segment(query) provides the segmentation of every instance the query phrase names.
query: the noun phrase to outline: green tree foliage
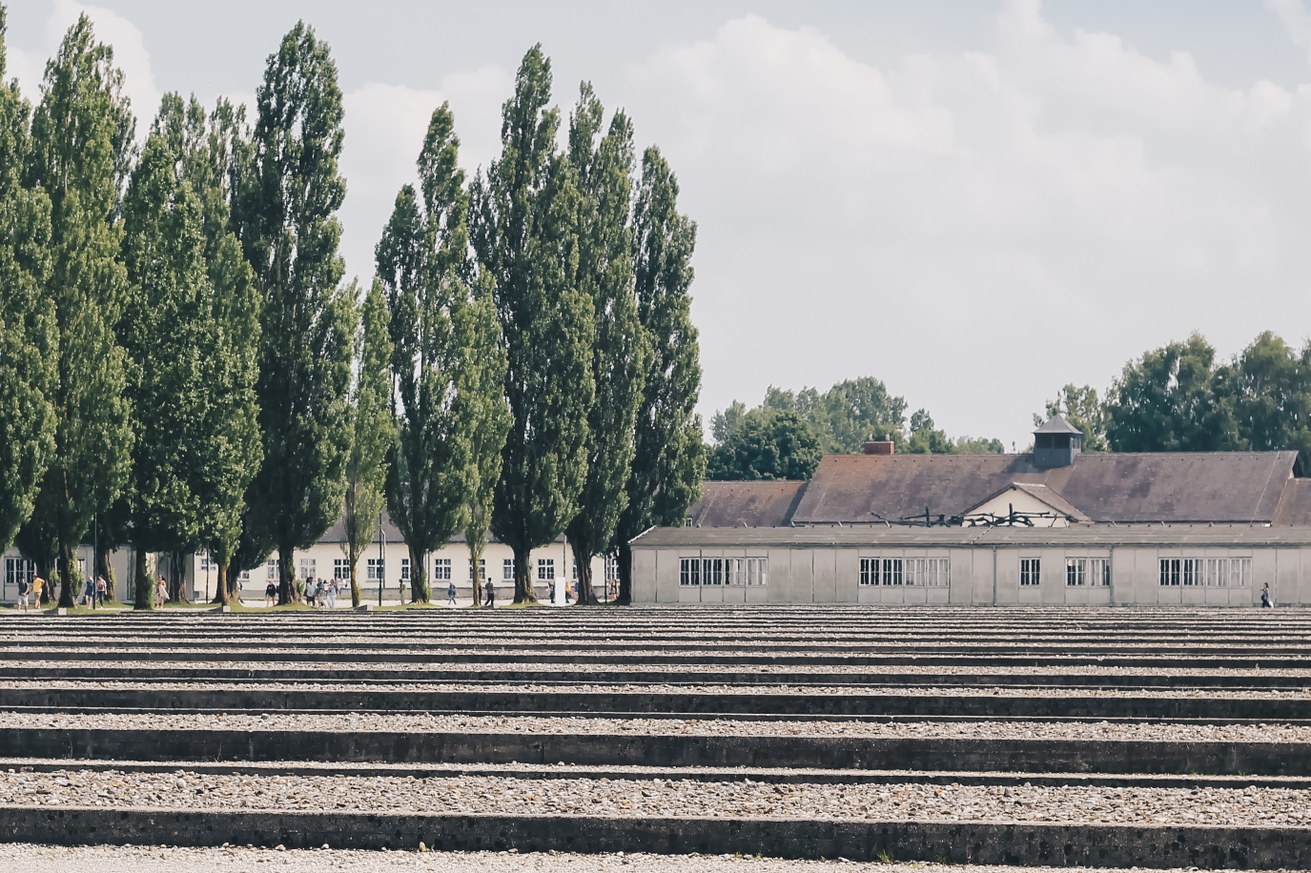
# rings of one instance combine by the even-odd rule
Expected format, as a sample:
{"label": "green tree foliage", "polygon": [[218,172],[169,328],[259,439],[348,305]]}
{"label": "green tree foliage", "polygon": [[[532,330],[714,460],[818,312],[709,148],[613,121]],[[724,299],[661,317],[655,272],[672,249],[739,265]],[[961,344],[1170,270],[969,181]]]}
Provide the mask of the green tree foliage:
{"label": "green tree foliage", "polygon": [[953,453],[960,454],[1001,454],[1005,452],[1005,446],[1000,439],[979,437],[962,436],[955,439]]}
{"label": "green tree foliage", "polygon": [[845,380],[834,385],[820,397],[817,406],[819,415],[824,424],[827,441],[825,448],[827,453],[850,453],[862,451],[864,443],[869,439],[895,438],[901,433],[906,414],[907,404],[904,398],[890,394],[882,381],[872,377],[862,377],[852,380]]}
{"label": "green tree foliage", "polygon": [[715,443],[722,443],[728,440],[735,431],[748,410],[743,402],[734,399],[725,409],[718,411],[712,416],[711,425],[712,437]]}
{"label": "green tree foliage", "polygon": [[396,441],[396,427],[391,406],[391,362],[393,353],[389,330],[390,319],[381,282],[375,281],[363,303],[356,355],[356,371],[348,414],[350,418],[351,446],[346,465],[343,513],[352,605],[360,606],[360,591],[357,574],[359,556],[374,537],[385,498],[388,462]]}
{"label": "green tree foliage", "polygon": [[909,439],[904,443],[904,452],[910,454],[948,454],[955,451],[956,446],[943,431],[937,428],[935,423],[928,411],[922,408],[911,414]]}
{"label": "green tree foliage", "polygon": [[710,455],[708,474],[712,480],[798,480],[810,478],[823,453],[820,439],[813,426],[795,411],[763,407],[747,413],[729,441],[716,447]]}
{"label": "green tree foliage", "polygon": [[1033,414],[1034,427],[1038,427],[1054,416],[1059,415],[1083,433],[1083,452],[1104,452],[1108,450],[1107,433],[1108,418],[1106,408],[1100,400],[1096,389],[1088,385],[1080,386],[1068,384],[1061,388],[1055,399],[1046,402],[1043,414]]}
{"label": "green tree foliage", "polygon": [[280,603],[293,599],[293,550],[311,546],[338,517],[344,486],[344,469],[350,441],[347,412],[355,306],[341,284],[343,265],[338,253],[341,230],[336,214],[346,193],[338,165],[343,138],[341,93],[328,47],[302,21],[285,36],[278,51],[269,57],[264,80],[256,95],[257,115],[249,156],[234,203],[234,224],[262,295],[263,330],[257,388],[263,444],[263,463],[251,486],[247,523],[280,550]]}
{"label": "green tree foliage", "polygon": [[399,427],[386,484],[389,513],[405,538],[411,561],[411,597],[420,602],[431,599],[425,555],[445,544],[463,523],[473,549],[486,540],[487,516],[492,504],[490,490],[497,477],[506,424],[504,400],[505,355],[489,289],[470,283],[468,197],[458,159],[459,142],[449,107],[444,104],[433,113],[418,161],[420,189],[403,186],[375,253],[377,272],[385,290],[393,349],[391,365]]}
{"label": "green tree foliage", "polygon": [[1266,331],[1259,335],[1232,363],[1217,370],[1215,389],[1219,404],[1227,417],[1231,417],[1240,436],[1242,448],[1252,450],[1298,450],[1304,469],[1311,469],[1311,341],[1297,351],[1272,332]]}
{"label": "green tree foliage", "polygon": [[646,337],[647,353],[642,395],[636,419],[633,463],[625,488],[627,500],[616,526],[611,549],[619,555],[620,602],[630,601],[632,585],[630,540],[652,525],[680,524],[689,506],[698,498],[707,463],[700,416],[695,413],[701,382],[698,335],[690,315],[690,287],[695,275],[691,263],[696,241],[696,224],[678,210],[679,187],[674,173],[656,148],[644,151],[633,216],[635,290],[639,317]]}
{"label": "green tree foliage", "polygon": [[1108,445],[1118,452],[1173,451],[1211,451],[1238,447],[1240,440],[1230,415],[1217,403],[1214,348],[1201,336],[1194,333],[1186,342],[1173,342],[1126,364],[1122,373],[1109,392],[1106,404]]}
{"label": "green tree foliage", "polygon": [[0,552],[9,547],[17,530],[32,512],[37,490],[54,449],[55,419],[49,396],[57,380],[53,356],[57,334],[52,301],[43,293],[50,271],[50,203],[45,193],[24,183],[22,172],[29,160],[32,144],[29,134],[30,107],[14,82],[6,82],[5,9],[0,5],[0,290],[0,409],[6,410],[0,417]]}
{"label": "green tree foliage", "polygon": [[634,456],[634,433],[646,367],[646,336],[638,316],[633,267],[633,239],[630,217],[634,155],[631,125],[625,113],[614,113],[607,132],[602,135],[603,109],[589,83],[584,83],[569,128],[569,158],[578,175],[584,202],[580,211],[578,288],[592,300],[597,339],[592,350],[592,373],[597,397],[588,412],[587,469],[576,515],[565,530],[578,570],[578,603],[594,603],[591,569],[592,558],[608,549],[627,499],[626,486]]}
{"label": "green tree foliage", "polygon": [[49,392],[57,420],[54,451],[36,501],[25,548],[41,547],[47,557],[52,546],[57,553],[61,605],[73,606],[71,583],[77,581],[73,551],[88,531],[97,511],[110,505],[126,482],[133,437],[128,425],[130,410],[125,394],[125,354],[116,341],[114,329],[128,297],[129,284],[120,257],[122,228],[117,216],[122,185],[131,162],[134,122],[110,48],[95,41],[90,20],[83,14],[67,33],[56,56],[47,64],[40,102],[34,114],[27,183],[44,189],[50,198],[50,272],[46,287],[54,306],[59,333],[54,355],[57,377]]}
{"label": "green tree foliage", "polygon": [[534,599],[527,573],[530,550],[553,540],[576,514],[587,467],[588,411],[596,398],[591,364],[595,333],[592,300],[575,286],[579,263],[579,212],[582,206],[576,171],[555,146],[559,112],[548,107],[551,87],[550,63],[537,45],[526,54],[518,72],[514,95],[503,105],[502,154],[474,184],[473,243],[480,261],[493,283],[496,306],[507,349],[505,396],[512,414],[492,518],[492,530],[515,554],[515,602]]}
{"label": "green tree foliage", "polygon": [[242,529],[247,489],[259,467],[262,454],[255,389],[261,331],[259,298],[250,267],[231,228],[231,182],[238,155],[246,145],[241,133],[245,112],[221,98],[209,114],[195,98],[185,101],[177,94],[166,94],[152,132],[162,139],[173,157],[180,183],[190,191],[200,209],[206,279],[198,305],[201,351],[198,377],[205,390],[200,409],[196,413],[201,434],[194,447],[194,486],[202,508],[199,530],[200,545],[207,550],[219,569],[215,601],[226,604],[237,589],[237,574],[229,572]]}
{"label": "green tree foliage", "polygon": [[123,253],[133,292],[119,325],[120,342],[128,354],[128,388],[138,426],[132,452],[128,496],[136,561],[135,578],[138,608],[150,608],[151,584],[146,572],[146,553],[190,549],[200,544],[202,508],[198,478],[203,475],[205,406],[209,392],[203,380],[201,363],[209,340],[207,310],[209,294],[199,201],[178,176],[179,157],[158,134],[151,134],[131,180],[123,207],[125,230]]}

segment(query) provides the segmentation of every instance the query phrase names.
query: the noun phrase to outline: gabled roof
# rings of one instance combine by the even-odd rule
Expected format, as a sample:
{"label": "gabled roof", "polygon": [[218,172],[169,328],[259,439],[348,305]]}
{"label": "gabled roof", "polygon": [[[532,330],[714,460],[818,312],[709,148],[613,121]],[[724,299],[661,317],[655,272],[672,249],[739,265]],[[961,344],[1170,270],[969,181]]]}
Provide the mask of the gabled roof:
{"label": "gabled roof", "polygon": [[958,516],[1014,483],[1045,485],[1095,522],[1244,523],[1273,521],[1285,483],[1293,476],[1297,452],[1268,452],[1080,454],[1068,466],[1049,469],[1037,468],[1031,455],[835,455],[823,457],[791,518],[794,524],[823,524],[895,521],[925,514]]}
{"label": "gabled roof", "polygon": [[767,527],[784,526],[790,523],[791,515],[806,485],[806,481],[707,481],[702,483],[702,497],[688,512],[693,527]]}
{"label": "gabled roof", "polygon": [[1303,478],[1299,479],[1291,479],[1284,483],[1283,492],[1272,524],[1279,526],[1311,526],[1311,479]]}
{"label": "gabled roof", "polygon": [[1076,522],[1086,523],[1092,521],[1089,517],[1059,494],[1044,484],[1024,482],[1012,482],[962,513],[968,516],[985,504],[1013,489],[1023,492],[1050,507],[1053,512]]}
{"label": "gabled roof", "polygon": [[1033,434],[1073,434],[1082,435],[1082,432],[1076,428],[1060,415],[1054,415],[1046,422],[1035,430]]}

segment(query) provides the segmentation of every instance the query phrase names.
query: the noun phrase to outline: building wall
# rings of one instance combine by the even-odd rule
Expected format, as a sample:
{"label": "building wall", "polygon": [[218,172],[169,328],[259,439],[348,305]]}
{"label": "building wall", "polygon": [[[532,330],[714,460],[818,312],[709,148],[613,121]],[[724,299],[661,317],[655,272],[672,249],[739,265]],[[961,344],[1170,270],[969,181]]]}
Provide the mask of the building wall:
{"label": "building wall", "polygon": [[[634,601],[653,603],[790,603],[1116,605],[1247,606],[1258,604],[1262,584],[1268,582],[1277,605],[1311,605],[1311,547],[1175,547],[1127,545],[908,547],[800,546],[745,549],[643,546],[639,540],[633,546]],[[683,584],[684,561],[705,563],[760,557],[768,561],[765,585],[731,584],[728,577],[714,584]],[[910,562],[934,560],[949,570],[948,584],[908,583]],[[862,561],[892,561],[902,584],[862,584]],[[1168,561],[1166,576],[1175,584],[1162,585],[1162,560]],[[1216,580],[1224,573],[1223,584],[1214,584],[1208,574],[1213,566]],[[1103,566],[1109,566],[1109,584],[1103,584]],[[1026,575],[1022,561],[1037,561]]]}
{"label": "building wall", "polygon": [[1050,519],[1035,519],[1035,525],[1041,527],[1066,527],[1070,524],[1066,517],[1055,512],[1052,507],[1028,493],[1017,488],[1011,488],[976,507],[965,516],[967,520],[971,518],[984,518],[990,516],[1004,516],[1013,511],[1022,514],[1038,515],[1046,513],[1055,513],[1055,517]]}

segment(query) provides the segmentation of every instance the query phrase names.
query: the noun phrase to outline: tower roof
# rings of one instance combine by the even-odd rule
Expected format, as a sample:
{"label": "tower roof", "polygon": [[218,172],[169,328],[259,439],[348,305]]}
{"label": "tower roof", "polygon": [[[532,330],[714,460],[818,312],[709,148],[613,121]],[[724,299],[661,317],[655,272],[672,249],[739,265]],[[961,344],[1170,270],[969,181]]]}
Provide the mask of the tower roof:
{"label": "tower roof", "polygon": [[1082,435],[1082,431],[1076,428],[1060,415],[1054,415],[1045,423],[1036,429],[1033,434],[1075,434]]}

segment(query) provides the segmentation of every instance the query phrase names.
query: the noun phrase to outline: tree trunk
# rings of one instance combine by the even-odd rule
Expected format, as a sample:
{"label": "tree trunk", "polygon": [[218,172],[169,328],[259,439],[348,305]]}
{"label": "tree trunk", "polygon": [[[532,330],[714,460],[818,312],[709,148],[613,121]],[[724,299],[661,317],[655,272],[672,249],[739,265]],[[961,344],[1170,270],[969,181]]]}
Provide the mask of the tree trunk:
{"label": "tree trunk", "polygon": [[[357,573],[357,565],[358,557],[351,562],[349,570],[350,594],[353,608],[361,606],[361,593]],[[382,585],[382,580],[380,579],[378,584]]]}
{"label": "tree trunk", "polygon": [[292,603],[294,599],[294,589],[293,585],[294,577],[293,566],[294,546],[283,542],[279,547],[279,590],[278,605],[284,605]]}
{"label": "tree trunk", "polygon": [[425,563],[425,553],[414,545],[407,544],[410,557],[410,584],[412,597],[416,597],[416,592],[429,587]]}
{"label": "tree trunk", "polygon": [[632,555],[631,546],[626,542],[622,542],[619,547],[617,560],[619,576],[619,589],[617,603],[621,605],[628,605],[632,603]]}
{"label": "tree trunk", "polygon": [[73,551],[71,546],[61,544],[58,558],[59,564],[58,568],[61,584],[58,603],[58,607],[70,608],[75,606],[72,590],[72,586],[74,582],[73,570],[74,564]]}
{"label": "tree trunk", "polygon": [[133,574],[135,590],[134,607],[140,610],[153,610],[154,590],[154,582],[148,577],[147,554],[142,548],[134,548]]}
{"label": "tree trunk", "polygon": [[537,599],[532,589],[529,572],[529,563],[531,550],[517,544],[512,546],[514,557],[514,577],[515,586],[513,603],[536,603]]}
{"label": "tree trunk", "polygon": [[222,562],[218,564],[217,577],[216,601],[222,605],[229,605],[230,601],[227,580],[229,566],[228,562]]}
{"label": "tree trunk", "polygon": [[105,602],[116,600],[116,581],[111,560],[111,553],[109,547],[102,547],[97,550],[95,563],[98,572],[106,581]]}
{"label": "tree trunk", "polygon": [[578,571],[578,581],[576,599],[576,605],[597,605],[599,602],[595,594],[592,580],[591,563],[591,556],[585,543],[571,541],[570,544]]}

